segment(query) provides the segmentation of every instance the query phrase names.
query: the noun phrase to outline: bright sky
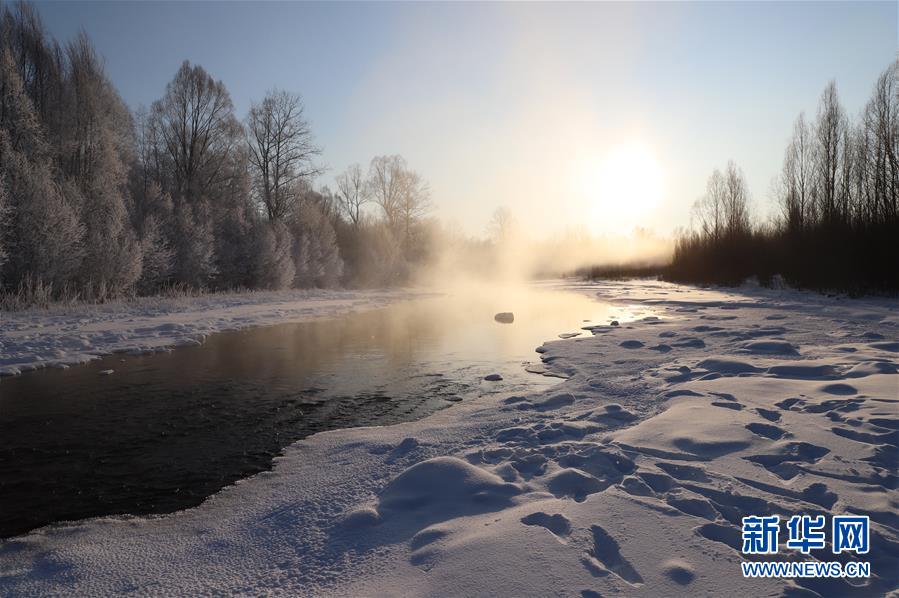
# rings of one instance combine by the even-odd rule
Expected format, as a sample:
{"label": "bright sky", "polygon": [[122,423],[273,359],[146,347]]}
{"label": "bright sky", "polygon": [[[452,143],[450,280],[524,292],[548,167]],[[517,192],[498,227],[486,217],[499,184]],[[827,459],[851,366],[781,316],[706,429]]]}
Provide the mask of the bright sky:
{"label": "bright sky", "polygon": [[526,229],[551,233],[578,226],[594,232],[627,232],[638,222],[664,235],[688,222],[691,203],[702,194],[710,170],[733,159],[745,170],[758,212],[768,211],[771,179],[777,174],[794,119],[802,109],[813,115],[825,83],[835,78],[843,104],[855,116],[866,102],[877,75],[897,56],[897,2],[491,3],[87,2],[37,2],[47,26],[55,36],[67,40],[83,27],[105,58],[108,72],[127,103],[134,107],[158,98],[184,58],[200,64],[227,85],[240,117],[272,86],[301,93],[329,171],[318,183],[333,185],[333,177],[353,161],[366,165],[373,155],[399,153],[430,182],[437,215],[471,234],[482,234],[494,208],[507,205]]}

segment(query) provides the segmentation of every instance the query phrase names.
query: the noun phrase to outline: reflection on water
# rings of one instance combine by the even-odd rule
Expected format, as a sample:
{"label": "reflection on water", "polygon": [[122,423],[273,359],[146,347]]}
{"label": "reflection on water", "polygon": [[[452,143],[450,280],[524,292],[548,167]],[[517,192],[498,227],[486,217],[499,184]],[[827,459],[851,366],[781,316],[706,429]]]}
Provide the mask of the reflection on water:
{"label": "reflection on water", "polygon": [[[584,321],[605,322],[612,318],[624,319],[635,314],[573,293],[528,289],[493,289],[412,301],[339,318],[211,335],[203,346],[180,348],[170,353],[136,357],[113,356],[85,366],[32,373],[0,382],[0,537],[12,536],[51,522],[108,514],[169,512],[197,504],[222,487],[267,468],[284,446],[318,431],[362,425],[381,425],[417,419],[455,402],[488,392],[507,391],[554,383],[549,379],[524,372],[523,363],[539,361],[533,348],[563,332],[577,332]],[[492,316],[499,311],[515,311],[514,324],[496,323]],[[504,382],[484,382],[484,374],[501,372]],[[98,376],[103,369],[115,369],[112,376]]]}

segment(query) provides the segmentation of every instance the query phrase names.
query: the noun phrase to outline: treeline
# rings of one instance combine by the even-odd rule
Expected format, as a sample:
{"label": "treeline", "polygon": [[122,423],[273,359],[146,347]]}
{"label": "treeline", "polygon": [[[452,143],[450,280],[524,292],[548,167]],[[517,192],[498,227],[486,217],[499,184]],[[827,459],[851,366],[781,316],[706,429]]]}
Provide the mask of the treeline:
{"label": "treeline", "polygon": [[816,116],[810,123],[803,113],[797,118],[774,189],[779,212],[766,223],[755,225],[750,215],[748,190],[741,170],[731,162],[723,172],[715,171],[709,179],[705,196],[695,204],[692,229],[678,239],[667,277],[675,281],[736,284],[754,275],[764,284],[779,274],[788,284],[808,288],[841,290],[856,292],[899,290],[899,268],[896,263],[899,234],[899,62],[892,63],[874,84],[873,94],[857,119],[850,120],[839,101],[835,84],[829,83],[821,97]]}
{"label": "treeline", "polygon": [[184,62],[158,100],[132,114],[104,72],[102,60],[84,33],[65,45],[48,36],[32,4],[20,3],[0,11],[0,293],[27,301],[63,296],[95,301],[130,294],[154,294],[170,288],[210,289],[311,287],[341,284],[384,285],[403,281],[412,263],[426,255],[428,186],[399,156],[375,157],[366,172],[356,164],[338,178],[338,190],[313,189],[313,179],[323,171],[317,160],[320,155],[298,95],[272,90],[239,120],[226,87],[199,66]]}

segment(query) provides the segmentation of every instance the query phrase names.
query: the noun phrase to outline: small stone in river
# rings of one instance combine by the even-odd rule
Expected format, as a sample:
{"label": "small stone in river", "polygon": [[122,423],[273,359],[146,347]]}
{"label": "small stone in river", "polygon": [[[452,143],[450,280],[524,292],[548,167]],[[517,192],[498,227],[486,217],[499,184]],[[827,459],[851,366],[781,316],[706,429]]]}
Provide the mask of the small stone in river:
{"label": "small stone in river", "polygon": [[100,375],[107,376],[105,375],[110,375],[114,373],[114,370],[112,369],[108,369],[104,370],[100,370],[98,373]]}
{"label": "small stone in river", "polygon": [[494,373],[495,374],[490,374],[484,377],[484,380],[489,381],[499,381],[503,380],[503,378],[500,374]]}
{"label": "small stone in river", "polygon": [[611,326],[615,327],[619,326],[619,322],[616,320],[612,320],[610,324]]}
{"label": "small stone in river", "polygon": [[502,323],[514,323],[514,314],[511,312],[499,312],[494,317],[495,321]]}

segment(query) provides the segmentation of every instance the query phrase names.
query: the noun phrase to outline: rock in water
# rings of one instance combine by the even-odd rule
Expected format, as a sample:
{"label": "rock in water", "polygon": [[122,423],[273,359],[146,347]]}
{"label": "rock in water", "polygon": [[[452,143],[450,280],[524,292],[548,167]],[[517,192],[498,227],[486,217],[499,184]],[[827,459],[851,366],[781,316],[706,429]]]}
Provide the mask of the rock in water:
{"label": "rock in water", "polygon": [[500,374],[494,373],[488,375],[484,377],[484,380],[489,381],[499,381],[503,380],[503,378]]}
{"label": "rock in water", "polygon": [[99,375],[110,375],[114,373],[114,370],[112,369],[106,369],[98,372]]}
{"label": "rock in water", "polygon": [[511,312],[501,312],[496,314],[494,318],[496,322],[505,323],[514,323],[514,314]]}

